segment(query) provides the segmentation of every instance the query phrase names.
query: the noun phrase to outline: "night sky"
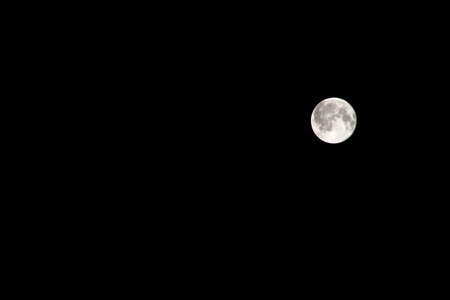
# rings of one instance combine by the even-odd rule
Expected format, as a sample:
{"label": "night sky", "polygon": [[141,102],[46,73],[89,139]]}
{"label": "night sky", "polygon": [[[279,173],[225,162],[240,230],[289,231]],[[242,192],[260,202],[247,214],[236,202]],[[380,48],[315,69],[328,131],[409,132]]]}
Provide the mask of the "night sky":
{"label": "night sky", "polygon": [[[186,67],[176,82],[182,82],[182,89],[176,93],[183,104],[180,115],[185,124],[196,124],[182,129],[181,140],[174,154],[182,153],[182,171],[176,179],[186,183],[182,190],[196,195],[194,210],[213,223],[231,218],[228,229],[252,228],[262,237],[267,230],[275,230],[279,239],[312,234],[311,240],[327,237],[329,243],[369,246],[401,243],[425,234],[429,237],[439,231],[422,228],[443,228],[445,203],[440,196],[448,163],[444,138],[447,117],[445,99],[447,93],[442,75],[435,72],[444,63],[439,40],[404,30],[380,29],[370,22],[362,29],[351,22],[330,23],[315,30],[294,18],[289,25],[268,25],[274,32],[249,26],[249,33],[237,27],[228,37],[206,48],[189,52],[195,59],[185,61]],[[332,145],[321,142],[311,130],[310,117],[315,105],[328,97],[339,97],[349,102],[357,112],[358,124],[353,136],[342,144]],[[433,50],[422,51],[414,47],[425,39]]]}
{"label": "night sky", "polygon": [[[61,20],[49,20],[45,30],[34,24],[25,26],[26,35],[17,34],[17,39],[26,41],[19,58],[10,59],[17,74],[29,78],[29,82],[15,81],[13,102],[19,104],[20,119],[5,111],[14,120],[7,125],[21,127],[11,144],[19,149],[19,158],[10,160],[19,176],[28,177],[31,183],[18,181],[16,199],[23,190],[32,195],[16,202],[25,208],[27,201],[47,214],[69,221],[85,247],[64,261],[83,253],[96,261],[83,271],[90,270],[101,257],[113,272],[127,275],[149,270],[162,280],[176,276],[187,283],[192,278],[200,289],[210,284],[194,272],[226,285],[221,291],[238,281],[243,285],[255,279],[263,292],[258,276],[279,279],[299,291],[300,274],[324,287],[320,277],[342,278],[342,273],[349,270],[351,289],[367,279],[359,274],[379,272],[392,274],[390,282],[397,284],[397,276],[390,270],[415,270],[417,258],[435,259],[448,240],[449,97],[447,18],[437,16],[411,4],[403,8],[348,5],[338,2],[331,4],[317,3],[317,9],[304,8],[299,4],[204,4],[161,2],[163,7],[127,7],[122,3],[81,9],[83,13],[55,12]],[[315,136],[310,123],[312,110],[322,99],[339,97],[350,103],[358,116],[354,134],[342,144],[327,144]],[[137,272],[116,272],[121,259],[125,265],[141,269]],[[73,237],[64,231],[52,238],[61,253],[60,237]],[[28,208],[39,223],[47,217]],[[44,246],[29,244],[24,249],[40,248],[52,255]],[[170,290],[186,291],[170,280]],[[59,220],[48,227],[65,229]],[[157,263],[163,264],[163,272],[152,271]],[[104,246],[95,255],[95,243]],[[228,277],[224,280],[215,277],[215,272]],[[67,247],[74,248],[72,239]]]}
{"label": "night sky", "polygon": [[[173,168],[180,170],[175,179],[185,183],[186,191],[197,191],[201,197],[223,197],[237,202],[251,210],[256,203],[266,203],[267,208],[293,214],[304,206],[319,214],[328,208],[331,215],[362,216],[375,218],[381,214],[432,208],[430,202],[417,202],[410,197],[420,191],[434,199],[443,179],[433,169],[445,170],[446,159],[445,142],[447,119],[445,104],[447,95],[444,68],[445,62],[444,47],[437,31],[426,31],[417,23],[404,19],[402,24],[397,22],[395,11],[383,16],[384,27],[379,27],[379,19],[372,14],[336,15],[331,11],[323,12],[315,22],[298,16],[294,11],[281,10],[284,14],[235,13],[231,20],[227,14],[215,13],[179,23],[167,23],[156,59],[161,62],[157,75],[151,82],[163,91],[158,94],[159,103],[151,105],[160,121],[155,128],[166,142],[160,145]],[[310,119],[313,107],[328,97],[339,97],[349,102],[356,111],[358,122],[354,135],[342,144],[332,145],[320,141],[311,130]]]}
{"label": "night sky", "polygon": [[[96,26],[100,31],[91,31],[89,44],[93,51],[77,51],[76,64],[81,66],[75,76],[76,103],[90,115],[80,126],[86,134],[77,134],[85,143],[74,143],[81,154],[74,158],[86,166],[93,185],[103,184],[101,191],[112,190],[114,195],[123,195],[123,199],[143,199],[130,206],[130,216],[155,211],[155,218],[164,216],[178,233],[184,229],[214,237],[229,233],[245,242],[250,237],[262,240],[275,240],[284,245],[301,235],[309,235],[308,241],[328,237],[327,241],[372,244],[376,236],[411,237],[423,226],[438,227],[445,209],[444,193],[448,161],[446,140],[448,133],[447,53],[438,24],[430,31],[401,12],[390,10],[374,13],[373,8],[355,14],[352,6],[344,16],[331,7],[310,11],[297,7],[261,6],[201,10],[173,7],[155,17],[133,15],[129,22],[110,21],[115,27]],[[324,143],[313,134],[310,122],[312,111],[319,102],[330,97],[342,98],[352,105],[357,115],[357,128],[346,142],[334,145]],[[302,244],[292,242],[290,251],[297,251]],[[117,207],[128,206],[118,201]]]}

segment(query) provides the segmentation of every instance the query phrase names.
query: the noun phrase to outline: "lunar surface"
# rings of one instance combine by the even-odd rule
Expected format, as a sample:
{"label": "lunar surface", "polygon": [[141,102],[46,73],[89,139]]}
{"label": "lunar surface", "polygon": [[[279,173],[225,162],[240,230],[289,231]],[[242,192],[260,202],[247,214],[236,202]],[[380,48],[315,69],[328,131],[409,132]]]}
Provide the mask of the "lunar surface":
{"label": "lunar surface", "polygon": [[320,102],[313,111],[311,118],[311,124],[314,132],[322,141],[333,144],[341,143],[349,138],[353,133],[356,127],[356,113],[350,104],[344,100],[339,98],[329,98]]}

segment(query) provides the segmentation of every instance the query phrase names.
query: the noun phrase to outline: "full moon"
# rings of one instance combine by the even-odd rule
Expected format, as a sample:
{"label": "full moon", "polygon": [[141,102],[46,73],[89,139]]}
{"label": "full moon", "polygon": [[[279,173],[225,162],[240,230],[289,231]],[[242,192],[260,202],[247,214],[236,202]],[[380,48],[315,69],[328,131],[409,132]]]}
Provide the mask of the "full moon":
{"label": "full moon", "polygon": [[322,101],[314,108],[311,118],[311,122],[312,128],[317,137],[323,141],[328,143],[335,144],[340,143],[348,139],[353,133],[356,127],[356,114],[353,108],[349,103],[342,99],[332,97],[334,98],[329,98]]}

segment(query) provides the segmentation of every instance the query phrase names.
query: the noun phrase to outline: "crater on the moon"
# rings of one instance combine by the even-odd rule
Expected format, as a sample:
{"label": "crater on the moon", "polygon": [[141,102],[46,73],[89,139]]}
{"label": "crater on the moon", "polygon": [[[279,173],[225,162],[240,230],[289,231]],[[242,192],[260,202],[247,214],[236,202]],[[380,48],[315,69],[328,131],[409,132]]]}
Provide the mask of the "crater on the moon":
{"label": "crater on the moon", "polygon": [[325,113],[330,113],[330,114],[334,113],[337,107],[338,106],[334,103],[328,103],[324,105],[321,110]]}
{"label": "crater on the moon", "polygon": [[315,111],[314,112],[314,119],[315,121],[318,125],[321,131],[331,131],[333,128],[333,122],[336,117],[335,112],[336,114],[337,105],[334,103],[327,103]]}
{"label": "crater on the moon", "polygon": [[[347,109],[341,107],[341,108],[339,109],[338,118],[342,118],[342,119],[345,123],[346,127],[349,129],[354,128],[352,127],[356,124],[355,120],[353,119],[355,115],[353,112],[352,116],[348,114],[348,113]],[[349,123],[351,124],[348,124]]]}

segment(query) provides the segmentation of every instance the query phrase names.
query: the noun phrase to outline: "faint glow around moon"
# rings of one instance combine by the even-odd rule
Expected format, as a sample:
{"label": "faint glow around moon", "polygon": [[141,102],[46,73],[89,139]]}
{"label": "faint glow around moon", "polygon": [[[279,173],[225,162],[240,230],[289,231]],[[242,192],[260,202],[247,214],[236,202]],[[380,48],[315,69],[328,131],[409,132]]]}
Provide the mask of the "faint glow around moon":
{"label": "faint glow around moon", "polygon": [[325,142],[333,144],[341,143],[349,138],[353,133],[356,127],[356,114],[353,108],[349,103],[342,99],[333,97],[334,98],[328,98],[320,102],[314,109],[311,118],[311,124],[313,131],[319,139]]}

